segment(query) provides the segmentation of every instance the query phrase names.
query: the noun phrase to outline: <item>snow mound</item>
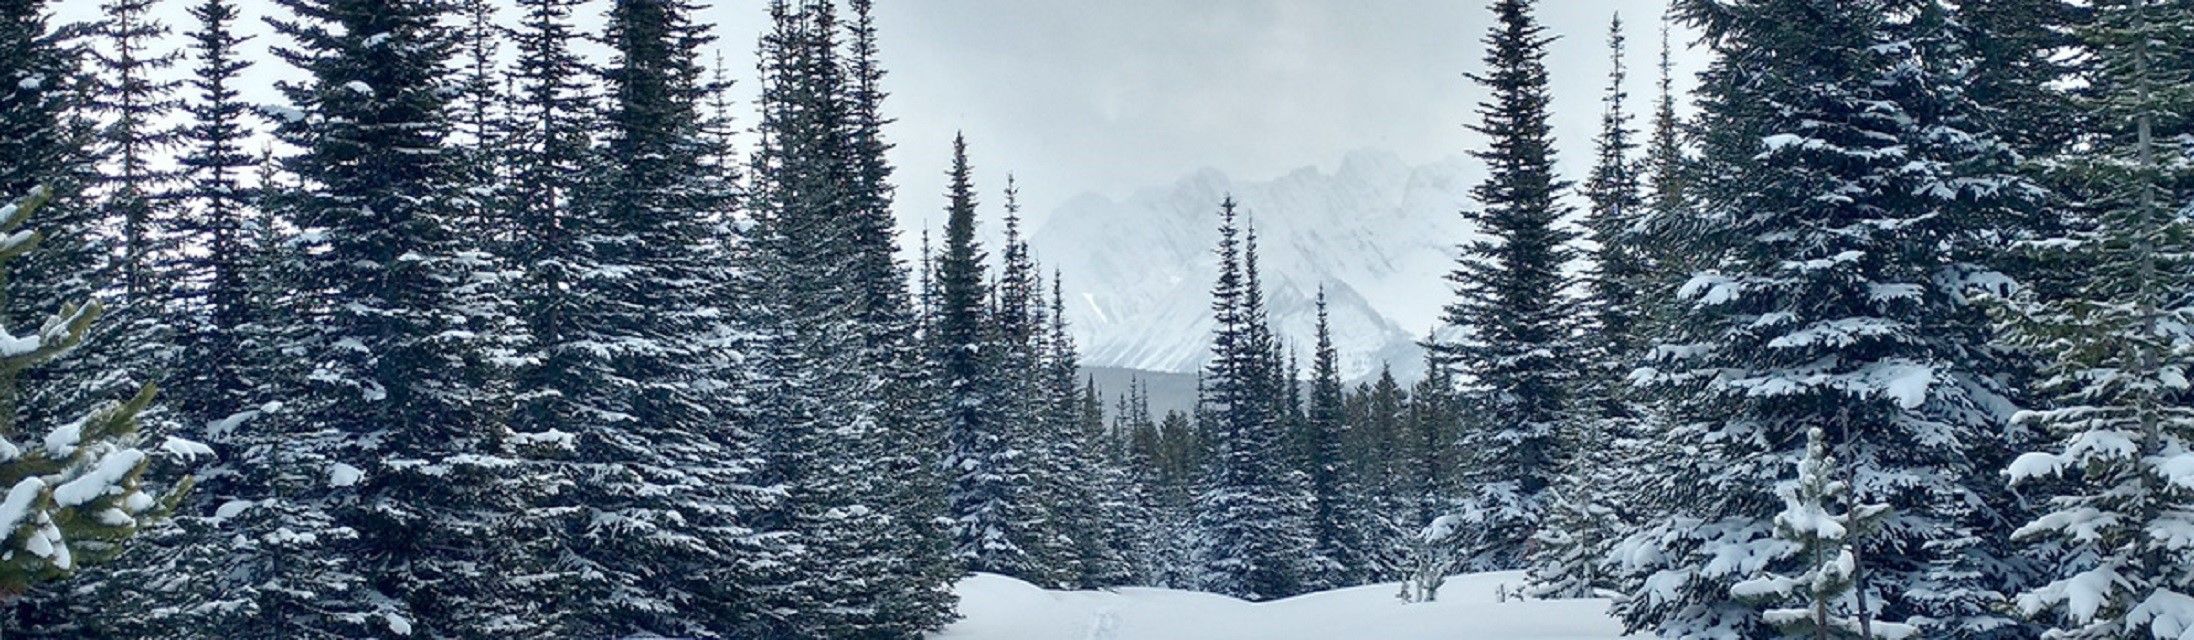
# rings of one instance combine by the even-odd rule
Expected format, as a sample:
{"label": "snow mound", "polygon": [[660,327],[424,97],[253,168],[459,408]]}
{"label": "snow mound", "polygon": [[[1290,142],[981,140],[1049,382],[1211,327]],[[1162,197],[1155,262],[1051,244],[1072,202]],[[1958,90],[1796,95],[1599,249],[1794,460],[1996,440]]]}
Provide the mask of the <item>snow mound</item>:
{"label": "snow mound", "polygon": [[1252,603],[1214,594],[1147,588],[1125,588],[1115,591],[1047,591],[1022,581],[991,574],[977,574],[958,583],[962,618],[934,640],[1612,640],[1623,637],[1620,623],[1608,617],[1605,600],[1498,601],[1496,591],[1523,583],[1523,571],[1462,575],[1448,580],[1437,603],[1405,604],[1394,598],[1400,585],[1391,583],[1309,594],[1267,603]]}

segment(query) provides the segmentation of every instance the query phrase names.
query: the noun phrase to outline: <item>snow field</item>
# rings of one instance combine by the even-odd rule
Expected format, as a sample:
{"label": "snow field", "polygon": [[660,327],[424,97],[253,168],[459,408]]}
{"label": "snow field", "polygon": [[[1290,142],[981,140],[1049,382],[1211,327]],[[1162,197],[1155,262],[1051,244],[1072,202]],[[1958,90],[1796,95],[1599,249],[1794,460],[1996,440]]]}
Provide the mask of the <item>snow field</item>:
{"label": "snow field", "polygon": [[958,583],[962,620],[946,628],[935,640],[1614,640],[1623,637],[1620,624],[1608,616],[1605,600],[1499,601],[1495,592],[1523,584],[1523,571],[1464,575],[1448,580],[1437,603],[1404,604],[1394,597],[1400,585],[1390,583],[1315,593],[1266,603],[1253,603],[1215,594],[1148,588],[1123,588],[1116,591],[1047,591],[1025,582],[993,574],[977,574]]}

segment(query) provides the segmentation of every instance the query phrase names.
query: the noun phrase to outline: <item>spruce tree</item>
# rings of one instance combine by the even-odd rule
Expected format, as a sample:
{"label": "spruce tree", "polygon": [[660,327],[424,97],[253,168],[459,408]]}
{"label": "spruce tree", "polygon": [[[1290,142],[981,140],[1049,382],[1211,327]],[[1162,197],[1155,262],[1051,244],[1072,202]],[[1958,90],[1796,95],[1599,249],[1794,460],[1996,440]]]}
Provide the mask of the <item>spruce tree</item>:
{"label": "spruce tree", "polygon": [[182,179],[174,229],[181,243],[204,247],[202,255],[188,255],[171,267],[177,271],[173,279],[183,285],[175,303],[194,321],[181,329],[179,360],[193,365],[173,370],[166,383],[184,423],[201,423],[248,408],[254,385],[243,372],[244,327],[260,319],[250,314],[248,263],[253,247],[252,229],[265,221],[255,217],[257,194],[245,180],[255,161],[243,145],[256,133],[239,93],[238,76],[250,64],[237,57],[244,37],[234,31],[238,10],[233,0],[205,0],[189,9],[199,25],[189,33],[194,76],[186,83],[193,96],[184,103],[191,122],[183,131],[184,150],[178,159]]}
{"label": "spruce tree", "polygon": [[[205,442],[221,453],[233,452],[227,438],[215,438],[207,426],[252,406],[250,396],[256,385],[243,374],[250,323],[244,269],[249,251],[244,228],[256,210],[242,174],[254,162],[240,147],[250,132],[234,81],[245,63],[236,59],[235,6],[224,0],[198,4],[188,9],[199,25],[189,33],[195,74],[187,84],[150,78],[175,61],[171,56],[150,56],[144,49],[166,32],[140,3],[111,3],[105,29],[108,51],[99,57],[116,94],[104,102],[115,119],[102,130],[113,171],[102,189],[124,220],[125,269],[111,294],[124,309],[117,319],[125,324],[96,338],[116,345],[90,349],[83,359],[137,370],[133,377],[158,377],[167,390],[165,407],[147,407],[147,421],[154,430]],[[221,598],[202,587],[220,582],[220,562],[228,543],[212,513],[221,498],[235,493],[233,465],[219,462],[200,470],[206,480],[174,517],[145,533],[138,548],[77,581],[66,604],[69,609],[122,612],[111,616],[74,616],[70,628],[37,631],[133,637],[176,625],[196,626],[209,620],[191,613],[196,605]],[[174,171],[152,167],[170,146],[179,150]],[[191,122],[170,128],[164,122],[171,107],[188,113]],[[194,99],[172,100],[173,88],[191,88]]]}
{"label": "spruce tree", "polygon": [[[69,119],[80,71],[76,64],[78,44],[67,34],[52,27],[48,0],[9,0],[0,10],[0,82],[0,156],[10,159],[0,170],[0,193],[22,194],[41,184],[65,197],[81,186],[88,151]],[[55,219],[64,207],[48,206],[45,219]],[[32,317],[44,309],[10,318]],[[15,297],[26,297],[21,291]]]}
{"label": "spruce tree", "polygon": [[527,433],[580,433],[602,391],[594,381],[609,378],[608,361],[598,350],[589,348],[604,321],[589,317],[613,306],[586,277],[600,264],[594,249],[599,218],[581,207],[579,186],[572,179],[597,163],[588,140],[597,123],[596,108],[585,79],[593,71],[568,46],[578,35],[571,24],[573,0],[528,0],[519,5],[523,15],[511,35],[517,50],[511,108],[510,178],[504,197],[516,232],[508,256],[524,276],[522,288],[531,292],[518,308],[531,340],[531,353],[515,373],[516,395],[513,428]]}
{"label": "spruce tree", "polygon": [[1649,385],[1670,416],[1659,440],[1695,463],[1667,469],[1642,530],[1621,544],[1627,575],[1632,589],[1676,578],[1681,586],[1639,592],[1618,607],[1628,622],[1669,635],[1775,633],[1756,606],[1732,595],[1731,585],[1761,574],[1796,575],[1809,559],[1796,547],[1775,542],[1774,514],[1783,502],[1767,488],[1787,479],[1811,428],[1825,429],[1835,458],[1853,469],[1853,500],[1890,505],[1899,514],[1853,552],[1869,559],[1856,584],[1883,619],[1914,619],[1927,637],[1983,637],[2022,633],[1989,600],[2019,579],[2019,562],[1982,536],[2010,506],[1988,471],[2003,458],[2004,364],[1989,346],[1989,326],[1970,294],[2004,279],[1983,260],[1992,241],[2036,189],[2011,171],[2012,151],[1993,134],[1961,87],[1968,60],[1956,49],[1951,8],[1940,3],[1792,1],[1733,5],[1687,1],[1677,7],[1720,55],[1705,80],[1702,166],[1688,187],[1697,220],[1722,229],[1697,240],[1673,318],[1654,342],[1651,360],[1632,377]]}
{"label": "spruce tree", "polygon": [[[295,327],[294,355],[315,364],[284,382],[296,389],[276,416],[276,432],[313,433],[275,456],[321,456],[327,464],[311,476],[269,479],[275,483],[301,481],[299,503],[326,505],[335,525],[356,533],[314,551],[351,557],[358,578],[339,579],[340,589],[311,601],[294,628],[369,636],[498,634],[520,630],[531,602],[501,597],[508,556],[500,542],[526,513],[509,468],[509,434],[498,419],[488,341],[495,337],[468,286],[484,278],[477,238],[456,236],[460,216],[470,204],[462,192],[464,181],[447,144],[447,88],[442,81],[451,45],[442,3],[341,0],[283,0],[294,16],[274,23],[292,42],[277,53],[306,76],[280,85],[297,117],[282,122],[276,133],[300,152],[284,163],[302,187],[282,190],[275,210],[301,233],[296,263],[306,295],[279,320]],[[301,471],[277,461],[270,472],[285,474]]]}
{"label": "spruce tree", "polygon": [[1140,516],[1124,543],[1129,552],[1140,586],[1183,586],[1181,567],[1187,562],[1182,541],[1186,536],[1174,535],[1186,504],[1186,489],[1170,463],[1172,457],[1167,446],[1169,441],[1158,420],[1154,418],[1142,382],[1137,378],[1131,378],[1128,393],[1121,395],[1115,414],[1114,429],[1122,440],[1123,462],[1130,480],[1137,489],[1139,502],[1135,506]]}
{"label": "spruce tree", "polygon": [[883,499],[906,533],[891,536],[897,544],[891,551],[911,567],[898,580],[895,614],[916,630],[940,625],[952,615],[949,589],[961,570],[951,559],[951,533],[939,524],[946,514],[944,481],[936,465],[942,454],[942,411],[938,386],[931,372],[935,367],[919,338],[914,302],[907,293],[908,268],[900,262],[888,152],[894,147],[883,136],[885,88],[872,0],[851,0],[844,89],[848,107],[846,159],[854,182],[849,196],[856,215],[850,227],[857,281],[861,282],[862,327],[868,332],[864,362],[881,376],[879,458],[886,475],[894,479]]}
{"label": "spruce tree", "polygon": [[598,410],[613,406],[600,382],[612,379],[607,354],[593,348],[614,303],[599,281],[581,277],[603,265],[592,241],[600,234],[597,213],[584,202],[592,167],[598,160],[588,142],[600,121],[596,102],[586,79],[596,72],[569,50],[569,41],[579,37],[571,22],[572,1],[529,0],[519,3],[520,19],[508,35],[518,51],[508,76],[492,77],[494,41],[485,6],[468,6],[457,113],[474,161],[472,179],[488,183],[478,191],[476,233],[491,240],[499,261],[516,274],[494,283],[513,293],[506,321],[520,330],[525,339],[508,345],[514,365],[507,373],[512,401],[508,419],[525,473],[537,478],[523,495],[549,518],[534,518],[514,552],[522,554],[514,570],[526,596],[545,602],[535,624],[545,632],[571,634],[604,629],[578,615],[579,594],[599,584],[561,558],[587,558],[575,503],[584,492],[571,490],[584,475],[578,437],[600,427]]}
{"label": "spruce tree", "polygon": [[1286,597],[1302,592],[1302,560],[1312,544],[1302,524],[1311,507],[1298,479],[1286,464],[1286,439],[1274,410],[1273,370],[1279,366],[1257,282],[1254,233],[1244,236],[1233,199],[1222,202],[1219,245],[1220,275],[1213,289],[1213,310],[1216,321],[1211,360],[1206,366],[1207,391],[1201,408],[1210,419],[1201,423],[1211,450],[1194,519],[1201,538],[1197,549],[1201,589],[1255,601]]}
{"label": "spruce tree", "polygon": [[1533,592],[1546,597],[1588,597],[1598,588],[1614,586],[1601,565],[1621,526],[1616,513],[1623,455],[1618,448],[1638,431],[1638,414],[1629,398],[1627,374],[1638,356],[1639,329],[1647,305],[1637,298],[1650,276],[1638,233],[1646,213],[1639,168],[1626,102],[1623,24],[1619,17],[1611,23],[1609,41],[1613,69],[1604,102],[1601,134],[1596,142],[1599,155],[1585,192],[1592,205],[1586,220],[1595,244],[1587,298],[1583,302],[1586,319],[1580,335],[1581,355],[1570,425],[1571,458],[1565,467],[1546,524],[1539,530],[1531,563]]}
{"label": "spruce tree", "polygon": [[1305,443],[1301,465],[1306,469],[1312,508],[1307,525],[1313,542],[1305,568],[1308,590],[1327,590],[1360,584],[1373,575],[1377,564],[1369,533],[1373,516],[1362,507],[1362,491],[1342,452],[1344,401],[1338,366],[1338,354],[1332,342],[1325,292],[1321,286],[1316,299],[1317,319],[1310,386],[1305,411]]}
{"label": "spruce tree", "polygon": [[292,321],[290,314],[322,299],[306,289],[301,248],[272,200],[296,186],[276,170],[273,157],[258,158],[253,190],[239,204],[260,213],[245,229],[249,250],[239,258],[242,314],[248,320],[232,328],[243,348],[235,356],[236,374],[245,384],[236,409],[204,424],[203,435],[222,455],[208,470],[188,517],[179,519],[180,535],[160,537],[161,555],[145,557],[149,583],[119,585],[119,610],[148,614],[97,632],[180,639],[201,632],[227,636],[375,637],[388,623],[353,551],[359,532],[335,516],[344,496],[330,490],[337,473],[348,479],[358,469],[338,457],[347,434],[300,419],[288,412],[302,406],[285,402],[313,365],[296,357],[315,333],[311,325]]}
{"label": "spruce tree", "polygon": [[1153,428],[1157,434],[1158,456],[1157,486],[1152,501],[1153,523],[1145,537],[1147,565],[1152,569],[1147,584],[1178,589],[1196,589],[1201,587],[1201,571],[1197,563],[1199,528],[1195,521],[1197,488],[1205,458],[1203,451],[1203,439],[1193,416],[1174,409],[1166,413]]}
{"label": "spruce tree", "polygon": [[1963,28],[1960,44],[1970,52],[1974,66],[1966,92],[1988,112],[2002,138],[2027,159],[2039,160],[2055,154],[2094,123],[2091,112],[2076,108],[2064,82],[2075,75],[2074,62],[2064,53],[2080,48],[2080,23],[2088,11],[2076,3],[2060,0],[1979,0],[1961,3],[1956,17]]}
{"label": "spruce tree", "polygon": [[1460,463],[1465,461],[1457,445],[1473,419],[1463,414],[1464,400],[1457,392],[1457,375],[1440,364],[1438,352],[1426,350],[1425,377],[1412,387],[1403,399],[1405,411],[1395,448],[1396,459],[1391,463],[1397,474],[1398,517],[1412,528],[1409,533],[1455,508],[1458,503]]}
{"label": "spruce tree", "polygon": [[1009,382],[1001,379],[1008,345],[999,334],[1005,321],[994,320],[986,300],[984,255],[975,235],[976,208],[964,137],[955,137],[944,245],[937,269],[939,307],[934,348],[942,383],[947,393],[947,455],[942,466],[950,482],[950,513],[954,523],[955,553],[968,570],[1037,577],[1043,568],[1036,565],[1034,532],[1028,528],[1037,522],[1023,453],[1014,448],[1014,425],[1006,424]]}
{"label": "spruce tree", "polygon": [[1659,334],[1682,308],[1674,295],[1694,267],[1699,255],[1693,251],[1718,229],[1699,224],[1686,189],[1695,166],[1688,152],[1697,132],[1678,116],[1671,37],[1674,15],[1665,13],[1661,20],[1655,101],[1638,175],[1647,193],[1641,218],[1632,230],[1635,257],[1644,263],[1644,275],[1636,298],[1642,305],[1643,316],[1637,318],[1639,335]]}
{"label": "spruce tree", "polygon": [[1460,513],[1466,520],[1468,566],[1486,570],[1522,567],[1524,548],[1549,507],[1546,492],[1558,477],[1568,443],[1563,441],[1571,362],[1571,305],[1557,293],[1568,289],[1570,277],[1561,270],[1572,252],[1565,246],[1572,235],[1557,224],[1567,212],[1558,195],[1567,185],[1556,178],[1549,123],[1545,46],[1552,40],[1536,20],[1531,0],[1500,0],[1492,5],[1497,21],[1486,39],[1485,71],[1471,77],[1491,94],[1480,110],[1483,121],[1472,128],[1488,138],[1488,148],[1473,154],[1488,165],[1488,178],[1473,190],[1479,209],[1469,214],[1488,238],[1467,244],[1456,270],[1448,276],[1458,299],[1446,309],[1446,322],[1464,330],[1458,342],[1436,345],[1449,367],[1475,376],[1467,392],[1478,417],[1464,443],[1473,456],[1464,463],[1464,479],[1470,489]]}
{"label": "spruce tree", "polygon": [[756,483],[782,489],[785,497],[747,519],[760,540],[738,564],[754,567],[753,587],[762,614],[745,633],[733,632],[730,637],[815,638],[852,637],[907,637],[912,623],[896,618],[883,602],[895,596],[892,583],[871,579],[867,572],[878,571],[873,556],[885,529],[874,526],[877,514],[851,493],[858,485],[837,480],[840,475],[864,472],[846,464],[840,450],[855,444],[845,431],[821,423],[825,399],[816,380],[823,368],[804,361],[810,348],[803,344],[799,326],[786,312],[793,304],[783,288],[798,280],[785,274],[802,268],[783,263],[777,254],[758,250],[785,241],[761,235],[781,232],[777,225],[754,225],[744,235],[739,316],[745,337],[740,346],[750,364],[743,368],[742,423],[751,424],[763,443],[763,461]]}
{"label": "spruce tree", "polygon": [[[735,204],[728,177],[712,166],[700,108],[712,90],[695,56],[709,41],[688,3],[639,0],[612,5],[604,39],[614,54],[601,72],[608,99],[598,126],[604,141],[591,152],[577,146],[587,125],[584,91],[567,76],[580,68],[558,42],[569,5],[530,4],[521,32],[518,119],[530,134],[520,153],[515,197],[524,234],[515,254],[534,279],[566,279],[562,295],[535,301],[522,317],[553,332],[531,342],[548,355],[520,374],[522,443],[548,444],[564,462],[547,466],[565,487],[545,498],[553,547],[575,584],[554,586],[570,620],[542,619],[576,635],[662,634],[708,636],[732,634],[757,615],[743,567],[723,561],[748,551],[743,516],[768,502],[769,489],[745,482],[760,462],[754,433],[732,414],[733,397],[713,375],[718,357],[711,341],[724,331],[718,310],[729,264],[716,218]],[[580,189],[561,190],[558,172],[583,167]],[[575,393],[562,399],[543,397],[567,388]],[[570,260],[542,270],[548,260]],[[560,323],[542,316],[565,313]]]}
{"label": "spruce tree", "polygon": [[[18,260],[12,273],[8,308],[1,310],[11,325],[35,325],[54,308],[91,299],[108,273],[107,247],[96,234],[101,225],[98,209],[79,195],[96,179],[92,130],[85,113],[89,78],[79,62],[86,55],[80,29],[53,27],[47,0],[9,0],[0,6],[0,159],[0,194],[21,194],[43,184],[57,195],[42,211],[45,233],[40,250]],[[25,398],[0,409],[32,423],[54,423],[74,419],[97,398],[86,397],[81,382],[95,372],[81,375],[73,361],[60,361],[53,366],[24,370]]]}
{"label": "spruce tree", "polygon": [[[999,273],[991,295],[997,350],[990,374],[999,386],[993,405],[1005,448],[1021,458],[1019,484],[1008,489],[1019,496],[1021,521],[1010,523],[1030,558],[1028,570],[1017,577],[1047,586],[1069,586],[1080,573],[1063,509],[1087,504],[1070,483],[1084,480],[1076,476],[1073,441],[1069,440],[1071,417],[1054,412],[1072,406],[1058,404],[1066,399],[1054,394],[1050,373],[1045,367],[1048,348],[1043,330],[1047,322],[1038,267],[1021,234],[1017,186],[1009,174],[1004,203],[1004,233]],[[1070,373],[1067,390],[1072,390]]]}
{"label": "spruce tree", "polygon": [[1824,430],[1816,428],[1809,431],[1805,455],[1797,461],[1797,476],[1775,487],[1785,506],[1774,518],[1776,540],[1795,547],[1804,560],[1801,572],[1790,575],[1768,574],[1737,583],[1730,588],[1737,598],[1769,607],[1762,615],[1763,620],[1789,636],[1819,638],[1902,638],[1915,636],[1917,629],[1909,625],[1877,620],[1858,581],[1863,560],[1855,551],[1862,537],[1878,531],[1892,514],[1887,505],[1854,503],[1844,471],[1830,453]]}
{"label": "spruce tree", "polygon": [[[1618,17],[1611,21],[1609,40],[1611,67],[1608,89],[1603,98],[1602,127],[1595,144],[1598,154],[1584,193],[1591,205],[1585,221],[1596,246],[1592,256],[1594,268],[1589,278],[1590,299],[1588,309],[1599,357],[1585,359],[1589,362],[1605,362],[1608,369],[1621,368],[1638,352],[1638,327],[1645,303],[1637,297],[1649,273],[1637,233],[1647,212],[1642,173],[1645,165],[1636,156],[1639,149],[1626,105],[1628,96],[1623,58],[1626,52],[1623,21]],[[1582,384],[1611,389],[1618,383],[1597,370]]]}
{"label": "spruce tree", "polygon": [[453,90],[449,106],[453,144],[469,152],[465,158],[466,170],[480,173],[484,187],[491,190],[498,186],[502,156],[489,152],[503,142],[509,132],[504,111],[512,99],[504,94],[507,85],[501,63],[502,28],[497,24],[497,6],[486,0],[458,0],[455,5],[456,20],[452,27],[455,43],[450,62]]}
{"label": "spruce tree", "polygon": [[[5,530],[8,551],[0,565],[0,592],[13,607],[34,587],[66,577],[81,568],[114,558],[139,528],[166,515],[190,487],[187,479],[164,497],[148,493],[140,482],[154,455],[142,448],[135,417],[153,399],[154,387],[146,384],[125,401],[108,401],[75,420],[56,424],[43,436],[29,432],[30,426],[10,418],[0,418],[0,442],[9,454],[0,474],[13,480],[0,506],[0,530]],[[0,397],[11,402],[23,392],[14,373],[55,359],[79,345],[103,310],[97,302],[88,301],[59,308],[29,335],[15,336],[1,328],[12,348],[0,362],[7,383],[0,383]],[[0,245],[0,263],[12,262],[37,248],[42,234],[23,229],[31,216],[55,194],[42,186],[0,208],[0,232],[9,234]],[[159,448],[168,454],[193,457],[210,453],[201,443],[170,437]],[[96,624],[96,620],[78,619],[74,625]]]}
{"label": "spruce tree", "polygon": [[[56,194],[41,210],[43,232],[40,249],[16,260],[9,274],[9,291],[0,315],[11,326],[35,326],[55,309],[96,299],[111,275],[110,246],[103,234],[104,220],[96,199],[84,197],[99,179],[97,121],[89,111],[97,88],[84,60],[92,55],[84,39],[87,29],[79,25],[50,25],[49,4],[43,0],[16,0],[0,7],[0,100],[0,197],[16,196],[41,186]],[[100,403],[131,394],[130,375],[155,373],[104,366],[111,363],[71,357],[44,366],[0,372],[0,384],[18,385],[23,390],[0,402],[0,413],[26,424],[60,424],[81,417]],[[67,624],[72,614],[41,593],[13,612],[28,631]],[[110,339],[91,342],[101,349],[127,347]],[[113,321],[93,327],[101,333],[115,333]]]}
{"label": "spruce tree", "polygon": [[1054,485],[1044,492],[1053,499],[1048,505],[1057,524],[1053,527],[1068,547],[1065,583],[1082,590],[1127,585],[1134,580],[1122,532],[1142,519],[1133,486],[1108,445],[1102,412],[1093,383],[1081,384],[1079,358],[1065,318],[1063,287],[1059,274],[1055,271],[1048,305],[1040,371],[1043,397],[1047,406],[1042,423],[1049,436],[1050,457],[1060,470],[1052,476]]}
{"label": "spruce tree", "polygon": [[[809,475],[811,486],[792,486],[787,508],[794,513],[838,514],[839,520],[795,519],[793,536],[836,537],[829,552],[804,559],[838,584],[801,584],[792,589],[820,602],[813,610],[838,612],[850,619],[843,628],[913,636],[940,627],[950,614],[949,583],[960,569],[950,565],[937,520],[945,493],[936,482],[940,384],[932,380],[912,330],[916,325],[905,292],[906,276],[892,256],[869,253],[892,244],[887,223],[881,236],[856,233],[875,214],[888,195],[887,167],[856,160],[882,147],[856,145],[857,108],[874,107],[881,94],[850,91],[848,69],[861,67],[858,43],[850,66],[840,52],[841,27],[833,2],[771,2],[772,28],[761,40],[762,92],[761,140],[752,161],[750,199],[762,262],[770,264],[801,356],[797,361],[817,398],[817,441],[834,443],[820,450],[833,473]],[[856,235],[882,243],[856,242]]]}
{"label": "spruce tree", "polygon": [[179,52],[159,52],[153,49],[170,30],[152,15],[152,0],[109,0],[101,5],[103,18],[95,30],[97,46],[91,47],[98,90],[87,107],[100,121],[94,150],[104,166],[93,191],[118,237],[114,285],[121,297],[134,305],[144,299],[163,301],[169,292],[154,284],[175,253],[170,235],[165,233],[175,175],[157,164],[177,143],[178,131],[166,120],[179,105],[173,94],[179,83],[164,76],[179,58]]}
{"label": "spruce tree", "polygon": [[2091,85],[2078,106],[2092,114],[2096,128],[2083,134],[2083,150],[2063,164],[2082,197],[2065,215],[2065,231],[2032,243],[2042,259],[2072,275],[2062,288],[2030,289],[2015,308],[2014,337],[2048,357],[2036,385],[2052,405],[2021,415],[2021,423],[2042,428],[2056,446],[2020,455],[2008,470],[2013,481],[2049,496],[2045,507],[2012,535],[2020,540],[2059,543],[2069,550],[2045,581],[2017,595],[2018,611],[2048,626],[2051,638],[2172,638],[2194,630],[2194,578],[2186,570],[2194,558],[2184,540],[2194,530],[2193,483],[2194,413],[2188,412],[2185,372],[2190,359],[2188,255],[2191,226],[2185,214],[2191,175],[2184,164],[2189,97],[2182,89],[2194,74],[2194,43],[2181,28],[2194,20],[2194,11],[2180,4],[2134,0],[2094,4],[2093,22],[2079,32],[2093,58],[2083,75]]}
{"label": "spruce tree", "polygon": [[1415,449],[1401,446],[1417,440],[1410,435],[1418,421],[1412,420],[1409,390],[1403,388],[1393,374],[1390,365],[1382,364],[1379,374],[1372,382],[1359,385],[1346,402],[1347,425],[1343,440],[1345,455],[1364,489],[1367,508],[1372,512],[1373,549],[1379,562],[1374,567],[1383,574],[1400,565],[1420,528],[1428,524],[1412,489],[1417,483],[1407,476],[1423,470],[1413,470],[1404,454]]}

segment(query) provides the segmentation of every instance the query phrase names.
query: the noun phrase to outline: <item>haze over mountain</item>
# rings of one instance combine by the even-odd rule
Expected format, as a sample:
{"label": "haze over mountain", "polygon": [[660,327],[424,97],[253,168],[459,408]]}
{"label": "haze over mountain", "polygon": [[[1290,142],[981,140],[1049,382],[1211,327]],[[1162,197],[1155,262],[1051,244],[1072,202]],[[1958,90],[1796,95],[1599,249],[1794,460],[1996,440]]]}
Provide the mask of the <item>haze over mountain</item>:
{"label": "haze over mountain", "polygon": [[1316,291],[1325,285],[1345,378],[1373,375],[1385,361],[1407,376],[1421,369],[1422,350],[1415,345],[1437,322],[1451,294],[1442,276],[1451,268],[1456,246],[1474,236],[1472,227],[1460,214],[1479,172],[1473,163],[1457,157],[1414,167],[1390,153],[1360,150],[1346,155],[1332,170],[1309,166],[1266,181],[1238,181],[1215,169],[1204,169],[1165,186],[1141,190],[1120,200],[1090,194],[1073,199],[1051,214],[1030,240],[1045,266],[1063,269],[1072,323],[1088,366],[1192,373],[1207,359],[1212,325],[1209,291],[1216,274],[1217,210],[1222,199],[1232,193],[1256,230],[1265,289],[1276,330],[1307,359],[1314,334]]}

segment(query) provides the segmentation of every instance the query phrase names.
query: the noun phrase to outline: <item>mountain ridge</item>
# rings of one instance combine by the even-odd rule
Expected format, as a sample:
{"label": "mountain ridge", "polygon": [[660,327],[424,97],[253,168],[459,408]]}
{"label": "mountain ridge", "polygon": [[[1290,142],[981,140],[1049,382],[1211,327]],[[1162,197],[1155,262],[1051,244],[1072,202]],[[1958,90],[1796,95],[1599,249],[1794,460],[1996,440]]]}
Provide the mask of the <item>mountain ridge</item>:
{"label": "mountain ridge", "polygon": [[1331,170],[1307,166],[1264,181],[1239,181],[1207,167],[1166,185],[1144,188],[1120,199],[1088,194],[1072,198],[1047,217],[1029,240],[1045,264],[1063,270],[1072,327],[1089,366],[1192,373],[1203,364],[1212,327],[1208,290],[1216,274],[1217,210],[1222,199],[1232,194],[1258,234],[1262,274],[1275,331],[1308,362],[1315,320],[1314,296],[1322,285],[1326,290],[1344,378],[1363,378],[1387,362],[1401,374],[1422,370],[1419,340],[1439,323],[1440,311],[1450,294],[1443,277],[1451,267],[1456,246],[1475,236],[1461,213],[1478,173],[1475,163],[1455,157],[1414,166],[1385,151],[1347,153]]}

